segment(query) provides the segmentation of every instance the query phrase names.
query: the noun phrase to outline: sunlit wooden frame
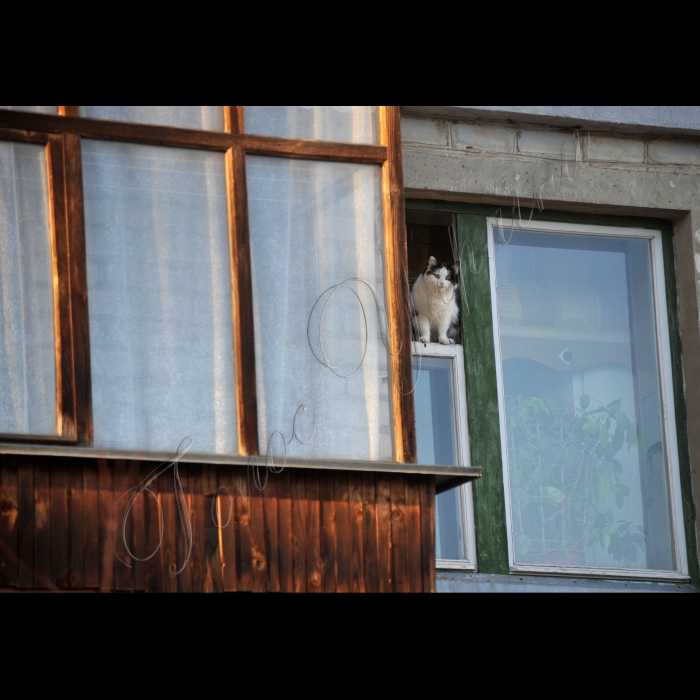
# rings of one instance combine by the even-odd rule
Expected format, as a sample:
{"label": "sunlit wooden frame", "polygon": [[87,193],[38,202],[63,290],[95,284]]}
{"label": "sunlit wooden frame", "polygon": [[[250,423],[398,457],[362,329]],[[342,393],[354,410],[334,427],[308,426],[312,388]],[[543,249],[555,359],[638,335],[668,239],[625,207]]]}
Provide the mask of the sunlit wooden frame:
{"label": "sunlit wooden frame", "polygon": [[234,335],[234,345],[239,447],[240,455],[257,455],[259,446],[253,326],[253,306],[245,163],[246,154],[380,165],[384,226],[386,307],[391,354],[389,363],[393,422],[394,461],[402,463],[416,462],[415,425],[411,381],[411,344],[406,275],[407,264],[399,107],[378,107],[379,144],[355,144],[251,135],[244,133],[244,107],[236,106],[223,107],[224,128],[222,132],[83,118],[79,116],[79,107],[61,107],[56,116],[0,109],[0,139],[46,144],[48,152],[55,296],[58,436],[1,436],[0,441],[17,438],[22,441],[71,442],[88,447],[92,444],[92,415],[81,145],[84,138],[224,152],[228,189]]}

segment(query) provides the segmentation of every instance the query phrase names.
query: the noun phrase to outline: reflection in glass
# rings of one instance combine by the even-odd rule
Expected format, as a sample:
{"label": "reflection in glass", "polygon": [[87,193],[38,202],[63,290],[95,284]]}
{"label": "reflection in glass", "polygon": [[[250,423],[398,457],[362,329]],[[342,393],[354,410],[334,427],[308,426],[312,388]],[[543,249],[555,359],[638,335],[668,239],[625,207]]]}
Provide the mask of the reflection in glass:
{"label": "reflection in glass", "polygon": [[308,106],[304,107],[292,106],[246,106],[244,110],[245,128],[246,133],[271,136],[356,143],[378,143],[377,115],[377,108],[368,106]]}
{"label": "reflection in glass", "polygon": [[220,131],[224,130],[222,106],[80,106],[80,116],[84,117],[117,121],[122,121],[187,128]]}
{"label": "reflection in glass", "polygon": [[45,146],[0,142],[0,388],[0,433],[14,433],[52,435],[56,433],[56,396],[53,277],[50,234]]}
{"label": "reflection in glass", "polygon": [[[418,459],[419,464],[448,465],[459,465],[455,412],[453,362],[451,358],[445,358],[414,356],[415,403]],[[465,558],[462,491],[461,486],[438,495],[436,499],[436,554],[438,559],[450,559],[457,560]]]}
{"label": "reflection in glass", "polygon": [[233,453],[237,451],[236,409],[234,391],[231,279],[224,154],[85,140],[83,144],[83,161],[95,447],[118,449],[173,451],[184,437],[191,436],[193,452]]}
{"label": "reflection in glass", "polygon": [[[290,456],[383,460],[393,458],[389,399],[388,354],[381,338],[374,298],[367,284],[375,290],[381,307],[385,306],[380,174],[378,166],[320,162],[250,156],[247,160],[247,170],[255,320],[256,369],[261,452],[266,450],[269,437],[278,429],[290,440],[293,418],[300,404],[307,404],[310,411],[300,413],[297,425],[300,439],[306,440],[312,435],[314,404],[317,418],[313,439],[304,446],[293,440],[288,448]],[[355,277],[362,279],[330,293],[329,288]],[[313,315],[315,301],[326,291]],[[313,355],[326,360],[325,367]]]}
{"label": "reflection in glass", "polygon": [[[675,562],[667,482],[666,451],[663,434],[650,246],[649,239],[515,231],[509,245],[500,247],[496,260],[498,308],[507,430],[507,451],[516,562],[522,563],[674,570]],[[504,233],[496,229],[496,241]]]}

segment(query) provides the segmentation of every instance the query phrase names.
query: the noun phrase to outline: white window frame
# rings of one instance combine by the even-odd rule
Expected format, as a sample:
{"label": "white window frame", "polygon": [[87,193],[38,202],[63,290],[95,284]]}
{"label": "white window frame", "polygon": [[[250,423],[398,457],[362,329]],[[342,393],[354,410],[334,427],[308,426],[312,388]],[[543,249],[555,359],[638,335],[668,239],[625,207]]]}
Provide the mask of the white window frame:
{"label": "white window frame", "polygon": [[[458,466],[471,466],[469,433],[468,429],[467,412],[466,384],[463,349],[461,345],[444,345],[437,343],[422,343],[413,341],[414,370],[419,367],[418,357],[450,358],[452,368],[455,420],[457,444]],[[467,483],[458,487],[461,499],[462,524],[464,535],[465,555],[463,559],[436,559],[436,570],[457,570],[476,571],[477,567],[472,483]]]}
{"label": "white window frame", "polygon": [[[502,454],[510,571],[516,573],[670,581],[689,581],[679,468],[678,449],[675,424],[675,408],[663,262],[662,237],[661,231],[656,230],[548,222],[533,222],[525,226],[512,219],[496,219],[492,217],[487,220],[489,265],[492,305],[492,312]],[[508,467],[504,385],[503,380],[498,307],[494,236],[494,228],[510,228],[568,234],[581,234],[608,237],[629,237],[650,240],[654,305],[662,407],[663,431],[666,449],[667,480],[671,512],[670,517],[678,571],[664,571],[622,568],[568,566],[564,565],[543,565],[515,563],[514,534],[511,513],[511,498]]]}

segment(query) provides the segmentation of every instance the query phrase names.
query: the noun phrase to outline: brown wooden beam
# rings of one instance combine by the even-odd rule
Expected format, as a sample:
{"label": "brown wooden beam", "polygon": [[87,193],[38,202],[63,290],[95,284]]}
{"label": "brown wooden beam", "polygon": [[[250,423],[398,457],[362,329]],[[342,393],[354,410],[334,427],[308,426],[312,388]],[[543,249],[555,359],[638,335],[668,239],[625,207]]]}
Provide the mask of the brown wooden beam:
{"label": "brown wooden beam", "polygon": [[76,439],[76,417],[72,330],[70,283],[70,261],[67,230],[66,191],[63,146],[61,135],[51,134],[49,138],[48,155],[48,171],[51,219],[53,272],[55,350],[56,354],[56,384],[57,398],[56,402],[57,434],[63,437]]}
{"label": "brown wooden beam", "polygon": [[416,463],[417,457],[412,371],[411,334],[409,291],[406,277],[408,268],[400,127],[400,112],[397,106],[380,107],[380,142],[387,147],[388,157],[382,168],[382,193],[384,214],[385,278],[389,347],[391,398],[394,435],[394,456],[397,462]]}
{"label": "brown wooden beam", "polygon": [[383,145],[370,145],[272,137],[181,128],[175,127],[92,119],[67,116],[58,116],[0,110],[0,129],[12,129],[41,132],[72,134],[87,138],[184,148],[219,151],[225,152],[232,148],[238,148],[249,154],[318,160],[373,164],[383,164],[387,157],[387,148]]}
{"label": "brown wooden beam", "polygon": [[63,138],[65,160],[68,236],[70,255],[70,299],[71,321],[74,362],[77,438],[80,445],[88,445],[92,443],[93,428],[92,415],[90,348],[85,236],[81,138],[74,134],[66,134]]}
{"label": "brown wooden beam", "polygon": [[240,134],[244,133],[244,108],[241,106],[224,106],[224,128],[227,133]]}
{"label": "brown wooden beam", "polygon": [[256,384],[252,276],[247,194],[245,152],[239,148],[234,148],[226,153],[227,179],[229,198],[229,213],[234,347],[238,430],[239,434],[239,452],[244,455],[257,455],[259,450],[257,412],[257,393]]}

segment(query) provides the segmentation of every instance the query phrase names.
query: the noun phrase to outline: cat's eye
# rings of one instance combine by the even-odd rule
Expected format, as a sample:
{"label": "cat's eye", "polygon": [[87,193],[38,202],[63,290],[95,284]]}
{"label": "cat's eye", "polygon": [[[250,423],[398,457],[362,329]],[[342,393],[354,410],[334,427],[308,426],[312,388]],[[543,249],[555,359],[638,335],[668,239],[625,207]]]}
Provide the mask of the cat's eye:
{"label": "cat's eye", "polygon": [[434,276],[439,277],[439,273],[434,273]]}
{"label": "cat's eye", "polygon": [[449,275],[445,277],[447,278],[445,279],[450,280],[451,278],[451,276]]}

